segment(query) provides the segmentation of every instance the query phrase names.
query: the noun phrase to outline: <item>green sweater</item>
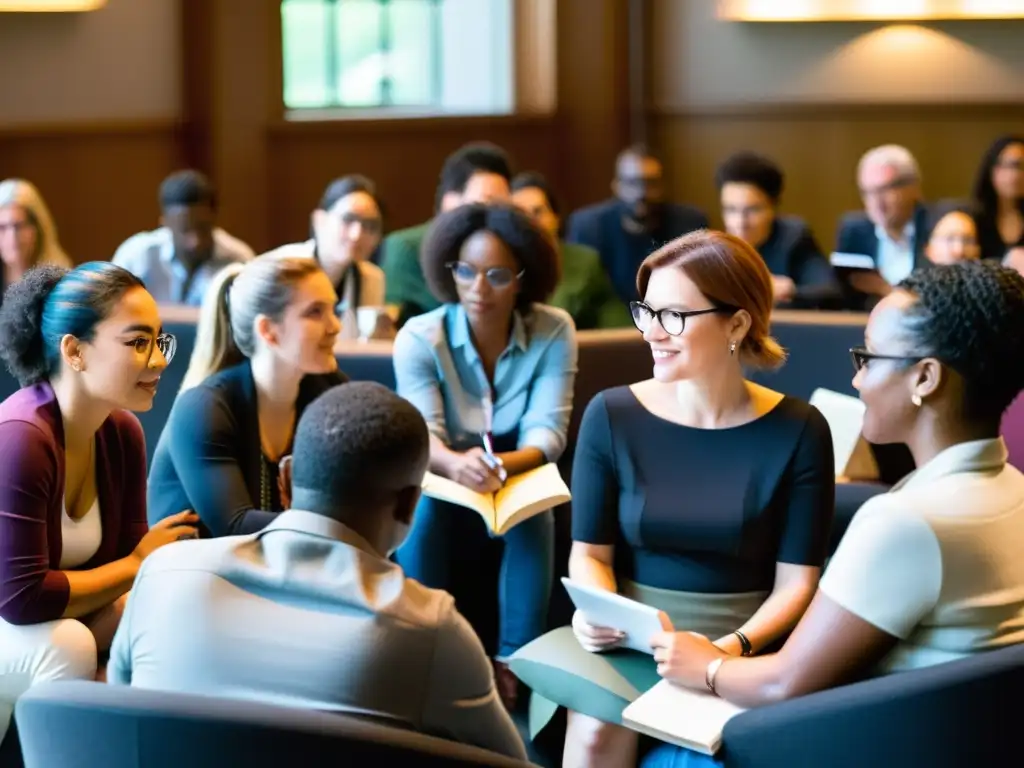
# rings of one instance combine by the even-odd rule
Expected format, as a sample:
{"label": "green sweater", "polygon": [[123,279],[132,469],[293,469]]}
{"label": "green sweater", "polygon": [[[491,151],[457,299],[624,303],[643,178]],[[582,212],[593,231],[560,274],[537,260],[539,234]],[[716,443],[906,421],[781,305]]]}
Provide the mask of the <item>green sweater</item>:
{"label": "green sweater", "polygon": [[[602,265],[598,253],[590,247],[576,244],[562,243],[562,279],[547,303],[565,310],[572,316],[578,329],[630,327],[632,322],[628,308],[620,302]],[[442,304],[429,290],[420,265],[419,255],[421,245],[430,224],[426,223],[389,234],[384,240],[381,263],[385,276],[385,303],[400,306],[399,325],[409,318],[435,309]]]}
{"label": "green sweater", "polygon": [[573,317],[578,330],[631,327],[633,323],[628,307],[620,301],[603,267],[598,252],[588,246],[563,242],[561,246],[562,264],[562,279],[547,303],[565,310]]}
{"label": "green sweater", "polygon": [[420,266],[420,247],[431,222],[426,223],[392,233],[385,238],[382,248],[381,265],[385,274],[385,303],[400,306],[399,325],[411,317],[433,310],[442,304],[433,295],[428,287]]}

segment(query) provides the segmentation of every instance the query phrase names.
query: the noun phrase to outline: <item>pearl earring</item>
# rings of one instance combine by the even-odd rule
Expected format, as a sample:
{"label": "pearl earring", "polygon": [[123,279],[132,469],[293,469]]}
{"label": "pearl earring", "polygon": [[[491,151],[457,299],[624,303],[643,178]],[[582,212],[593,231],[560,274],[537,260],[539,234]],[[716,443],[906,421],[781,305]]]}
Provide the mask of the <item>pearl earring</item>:
{"label": "pearl earring", "polygon": [[737,346],[735,341],[734,341],[730,343],[729,349],[730,355],[734,355],[736,350],[736,346]]}
{"label": "pearl earring", "polygon": [[916,393],[914,393],[911,398],[911,402],[917,407],[921,407],[922,403],[922,399],[920,395]]}

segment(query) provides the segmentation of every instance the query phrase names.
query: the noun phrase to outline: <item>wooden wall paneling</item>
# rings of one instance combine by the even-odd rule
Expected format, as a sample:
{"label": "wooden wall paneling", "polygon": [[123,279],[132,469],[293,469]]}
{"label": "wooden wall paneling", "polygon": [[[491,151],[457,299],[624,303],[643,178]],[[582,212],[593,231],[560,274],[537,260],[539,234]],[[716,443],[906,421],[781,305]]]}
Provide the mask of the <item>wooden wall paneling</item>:
{"label": "wooden wall paneling", "polygon": [[375,179],[386,207],[386,226],[390,230],[420,223],[431,216],[439,171],[446,156],[467,141],[490,140],[508,150],[516,168],[549,169],[557,164],[552,118],[541,116],[495,119],[481,118],[368,121],[302,122],[280,123],[272,128],[268,145],[271,213],[269,225],[273,243],[284,243],[308,236],[310,214],[328,182],[340,175],[357,172]]}
{"label": "wooden wall paneling", "polygon": [[824,249],[832,248],[838,218],[844,211],[861,208],[855,180],[856,165],[863,151],[886,142],[904,144],[915,154],[921,166],[926,196],[930,199],[965,196],[969,191],[982,152],[998,134],[1019,130],[1024,121],[1024,104],[831,105],[827,104],[754,106],[651,113],[652,140],[664,156],[670,185],[676,198],[706,208],[716,227],[721,225],[713,172],[718,163],[733,152],[744,149],[758,151],[773,157],[786,172],[786,187],[782,203],[782,211],[802,215],[810,223]]}
{"label": "wooden wall paneling", "polygon": [[54,217],[63,247],[76,262],[109,259],[118,245],[135,232],[156,227],[159,215],[157,193],[159,182],[181,162],[180,146],[181,128],[177,121],[167,119],[86,124],[71,124],[0,129],[0,178],[20,177],[31,180],[40,190]]}
{"label": "wooden wall paneling", "polygon": [[[285,120],[281,89],[281,39],[279,0],[182,0],[187,146],[191,163],[207,168],[221,193],[221,225],[261,250],[307,235],[310,210],[330,178],[357,171],[375,178],[388,208],[388,227],[402,227],[431,216],[438,172],[446,155],[469,140],[491,140],[507,148],[519,169],[532,168],[545,172],[563,195],[568,208],[606,196],[615,155],[629,139],[627,0],[558,0],[557,17],[558,108],[556,115],[523,115],[504,117],[361,120]],[[190,33],[199,24],[204,31]]]}
{"label": "wooden wall paneling", "polygon": [[558,0],[557,37],[559,148],[561,191],[567,210],[608,197],[615,157],[630,141],[629,16],[628,0]]}

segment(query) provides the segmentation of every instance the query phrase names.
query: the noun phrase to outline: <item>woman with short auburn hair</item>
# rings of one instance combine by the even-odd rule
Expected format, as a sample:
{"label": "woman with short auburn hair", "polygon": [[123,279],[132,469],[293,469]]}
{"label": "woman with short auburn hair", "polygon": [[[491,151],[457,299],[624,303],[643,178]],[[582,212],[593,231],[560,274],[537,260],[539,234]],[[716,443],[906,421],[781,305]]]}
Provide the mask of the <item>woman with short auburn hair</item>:
{"label": "woman with short auburn hair", "polygon": [[[748,381],[743,367],[774,368],[784,363],[785,353],[769,332],[773,299],[771,275],[760,256],[744,241],[718,231],[698,231],[673,241],[646,258],[636,282],[642,299],[630,303],[635,323],[653,352],[653,378],[600,393],[588,405],[580,427],[573,470],[571,579],[591,587],[616,592],[663,610],[680,636],[692,631],[708,636],[725,655],[737,656],[757,653],[786,635],[798,621],[814,594],[827,549],[834,504],[834,467],[831,435],[824,417],[811,405]],[[627,649],[604,656],[624,639],[619,629],[593,626],[577,611],[571,628],[558,629],[520,650],[510,666],[540,697],[570,709],[564,766],[629,766],[637,760],[637,734],[620,726],[621,712],[634,696],[622,696],[624,679],[638,695],[660,680],[653,658]]]}

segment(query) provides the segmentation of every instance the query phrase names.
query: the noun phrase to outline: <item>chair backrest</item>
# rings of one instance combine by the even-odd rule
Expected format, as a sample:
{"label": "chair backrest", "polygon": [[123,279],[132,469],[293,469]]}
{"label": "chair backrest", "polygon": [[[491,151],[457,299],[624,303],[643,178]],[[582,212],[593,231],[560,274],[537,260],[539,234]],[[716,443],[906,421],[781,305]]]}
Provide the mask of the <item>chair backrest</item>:
{"label": "chair backrest", "polygon": [[278,768],[293,763],[339,765],[485,766],[523,768],[528,764],[473,747],[340,714],[311,711],[252,702],[160,692],[81,681],[44,683],[31,689],[16,704],[16,715],[26,768],[218,768],[225,765],[242,765],[248,768]]}
{"label": "chair backrest", "polygon": [[864,766],[927,766],[931,768],[952,768],[1007,764],[1005,757],[1019,752],[1019,723],[1010,704],[1024,687],[1024,643],[919,670],[897,673],[799,698],[773,706],[752,709],[731,720],[724,729],[725,763],[730,768],[782,768],[786,766],[828,766],[832,768],[860,768]]}

